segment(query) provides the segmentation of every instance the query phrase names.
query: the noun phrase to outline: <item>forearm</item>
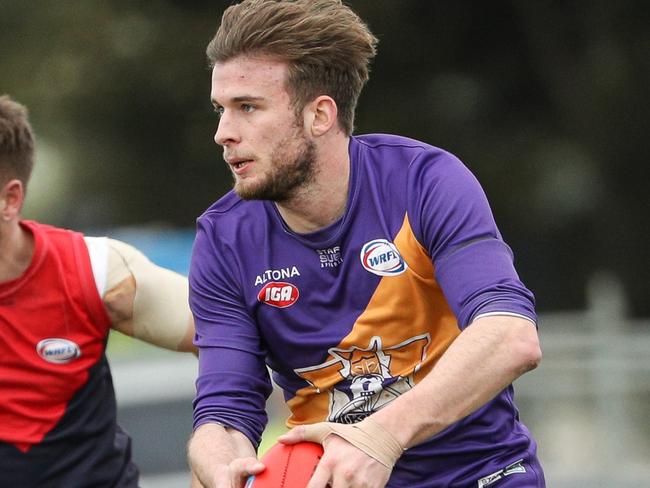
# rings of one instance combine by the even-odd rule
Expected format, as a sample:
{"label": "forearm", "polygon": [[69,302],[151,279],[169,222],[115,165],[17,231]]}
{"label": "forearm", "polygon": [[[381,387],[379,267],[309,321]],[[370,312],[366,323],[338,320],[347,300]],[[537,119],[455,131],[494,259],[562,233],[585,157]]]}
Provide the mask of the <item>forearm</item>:
{"label": "forearm", "polygon": [[255,449],[247,437],[238,431],[215,424],[202,424],[194,433],[188,445],[188,455],[191,468],[193,472],[205,488],[210,488],[214,486],[216,475],[221,470],[225,470],[232,461],[239,458],[256,457]]}
{"label": "forearm", "polygon": [[541,357],[535,327],[528,320],[511,317],[495,316],[481,318],[465,329],[452,344],[427,376],[411,390],[374,414],[372,418],[394,435],[403,447],[413,447],[471,413],[490,400],[522,374],[536,367]]}

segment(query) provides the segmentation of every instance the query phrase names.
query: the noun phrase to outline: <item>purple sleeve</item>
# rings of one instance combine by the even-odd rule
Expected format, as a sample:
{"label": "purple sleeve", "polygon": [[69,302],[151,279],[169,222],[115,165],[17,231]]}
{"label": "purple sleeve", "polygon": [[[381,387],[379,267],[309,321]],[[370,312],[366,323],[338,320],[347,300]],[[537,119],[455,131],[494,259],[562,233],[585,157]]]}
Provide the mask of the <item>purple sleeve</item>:
{"label": "purple sleeve", "polygon": [[465,328],[478,315],[497,312],[519,315],[536,321],[533,295],[521,282],[514,268],[512,251],[502,239],[492,215],[487,199],[478,181],[458,159],[446,152],[425,152],[409,167],[409,216],[414,233],[420,242],[428,251],[434,265],[435,275],[461,328]]}
{"label": "purple sleeve", "polygon": [[199,372],[196,385],[197,393],[194,403],[194,429],[205,423],[217,423],[234,428],[245,434],[255,446],[259,445],[262,433],[267,422],[265,403],[272,389],[264,359],[265,353],[255,322],[246,309],[237,278],[237,256],[227,244],[216,238],[216,232],[211,222],[203,217],[198,222],[197,235],[193,249],[189,275],[190,289],[190,305],[195,321],[196,330],[195,343],[199,348]]}

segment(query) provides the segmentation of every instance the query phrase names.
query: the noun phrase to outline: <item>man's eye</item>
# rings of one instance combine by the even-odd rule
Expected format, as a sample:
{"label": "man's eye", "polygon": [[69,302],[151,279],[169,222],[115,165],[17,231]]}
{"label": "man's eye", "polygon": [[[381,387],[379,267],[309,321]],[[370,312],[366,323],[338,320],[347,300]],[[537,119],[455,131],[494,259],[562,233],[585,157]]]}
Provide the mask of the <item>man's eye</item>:
{"label": "man's eye", "polygon": [[253,105],[249,104],[242,104],[241,107],[242,111],[246,113],[254,112],[255,108]]}
{"label": "man's eye", "polygon": [[213,109],[215,113],[216,113],[218,117],[220,117],[222,116],[224,111],[223,107],[217,106],[216,105]]}

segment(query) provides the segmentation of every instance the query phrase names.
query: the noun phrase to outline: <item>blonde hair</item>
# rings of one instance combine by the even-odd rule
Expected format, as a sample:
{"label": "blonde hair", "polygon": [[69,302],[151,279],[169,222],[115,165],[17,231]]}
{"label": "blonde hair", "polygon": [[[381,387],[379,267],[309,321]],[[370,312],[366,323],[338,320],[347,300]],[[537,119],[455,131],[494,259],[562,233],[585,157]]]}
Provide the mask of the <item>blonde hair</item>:
{"label": "blonde hair", "polygon": [[221,24],[206,50],[211,66],[220,62],[224,62],[241,55],[271,57],[288,63],[286,87],[297,113],[310,101],[321,94],[331,96],[337,104],[339,124],[348,136],[353,130],[355,108],[361,91],[369,76],[369,63],[376,53],[377,39],[357,15],[339,0],[245,0],[230,7],[223,14]]}

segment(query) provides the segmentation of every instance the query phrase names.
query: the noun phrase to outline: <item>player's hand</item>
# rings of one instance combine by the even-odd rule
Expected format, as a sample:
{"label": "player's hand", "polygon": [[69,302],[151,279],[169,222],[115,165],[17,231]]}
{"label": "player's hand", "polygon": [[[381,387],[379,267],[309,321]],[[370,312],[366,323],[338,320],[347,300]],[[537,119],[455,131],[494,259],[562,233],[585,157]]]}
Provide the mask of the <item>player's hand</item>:
{"label": "player's hand", "polygon": [[234,459],[230,464],[219,466],[216,471],[213,484],[214,488],[243,488],[248,476],[260,474],[265,468],[264,464],[254,457]]}
{"label": "player's hand", "polygon": [[281,442],[288,444],[304,441],[309,441],[323,443],[324,453],[309,483],[306,488],[384,488],[390,476],[391,470],[364,452],[337,435],[328,435],[322,442],[310,435],[310,426],[298,426],[279,438]]}

